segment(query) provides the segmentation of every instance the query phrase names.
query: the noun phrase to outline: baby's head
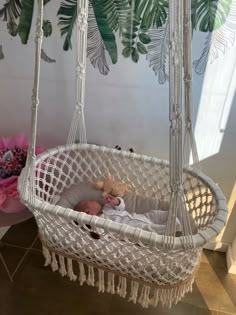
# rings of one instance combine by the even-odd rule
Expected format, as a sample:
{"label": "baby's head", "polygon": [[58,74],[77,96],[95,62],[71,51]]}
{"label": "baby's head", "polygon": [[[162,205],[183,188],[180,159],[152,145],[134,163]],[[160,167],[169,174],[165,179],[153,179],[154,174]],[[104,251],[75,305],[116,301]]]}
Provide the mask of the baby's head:
{"label": "baby's head", "polygon": [[94,215],[101,215],[102,211],[102,206],[99,202],[95,201],[81,201],[75,206],[74,210],[76,211],[83,212],[87,214]]}

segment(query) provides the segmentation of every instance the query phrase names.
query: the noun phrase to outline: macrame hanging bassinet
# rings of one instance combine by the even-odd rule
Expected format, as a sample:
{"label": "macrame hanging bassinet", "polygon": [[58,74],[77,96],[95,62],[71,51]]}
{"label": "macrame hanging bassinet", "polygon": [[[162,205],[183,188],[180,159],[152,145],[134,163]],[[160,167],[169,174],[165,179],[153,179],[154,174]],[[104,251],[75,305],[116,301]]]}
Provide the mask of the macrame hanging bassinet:
{"label": "macrame hanging bassinet", "polygon": [[[193,168],[187,164],[191,153],[197,166],[197,155],[191,120],[191,93],[191,1],[187,0],[169,1],[169,39],[170,141],[170,164],[156,158],[87,144],[85,127],[84,112],[88,6],[90,0],[78,0],[77,33],[78,46],[76,72],[77,89],[76,102],[67,144],[48,150],[36,158],[35,153],[40,69],[40,57],[42,38],[43,0],[39,0],[37,24],[35,72],[32,105],[31,139],[26,166],[19,179],[19,189],[22,200],[34,214],[37,223],[47,265],[51,265],[53,271],[58,270],[62,276],[67,276],[72,280],[98,287],[99,292],[109,292],[124,297],[128,296],[130,301],[140,303],[143,307],[156,306],[159,302],[170,307],[173,303],[177,303],[186,293],[191,290],[203,246],[220,232],[226,222],[227,212],[226,201],[219,187],[209,178],[200,172],[197,167]],[[158,200],[159,205],[168,205],[168,217],[165,235],[161,235],[87,214],[77,212],[59,205],[60,196],[71,187],[83,183],[93,183],[101,178],[107,173],[117,180],[123,180],[129,184],[130,194],[144,198]],[[93,229],[100,229],[100,239],[92,239],[88,225]],[[182,144],[182,106],[183,102],[185,111],[184,129],[185,133],[184,144]],[[181,233],[177,238],[176,231],[176,217],[180,222],[182,229]],[[182,99],[182,77],[184,77],[184,103]],[[76,143],[78,130],[80,143]]]}

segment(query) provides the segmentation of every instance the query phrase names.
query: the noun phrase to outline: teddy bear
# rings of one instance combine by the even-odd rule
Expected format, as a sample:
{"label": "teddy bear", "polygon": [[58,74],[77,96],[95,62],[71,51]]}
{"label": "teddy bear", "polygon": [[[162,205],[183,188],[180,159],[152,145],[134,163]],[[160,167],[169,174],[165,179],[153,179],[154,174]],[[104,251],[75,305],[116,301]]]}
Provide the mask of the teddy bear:
{"label": "teddy bear", "polygon": [[[106,176],[104,180],[105,181],[99,181],[95,183],[95,188],[103,191],[102,194],[105,204],[109,204],[114,207],[118,206],[120,202],[119,198],[123,198],[124,196],[128,191],[128,186],[126,183],[118,181],[113,180],[111,176]],[[83,212],[87,214],[99,216],[102,215],[103,209],[103,207],[101,203],[95,200],[81,200],[74,208],[75,211]],[[96,232],[90,231],[90,233],[91,237],[95,239],[99,239],[100,235]],[[91,226],[87,225],[87,229],[91,230]]]}
{"label": "teddy bear", "polygon": [[123,198],[128,192],[128,184],[124,182],[118,181],[116,181],[109,175],[105,177],[104,181],[99,181],[95,183],[95,187],[98,189],[103,191],[102,195],[105,197],[108,195],[112,195],[114,197],[119,197]]}

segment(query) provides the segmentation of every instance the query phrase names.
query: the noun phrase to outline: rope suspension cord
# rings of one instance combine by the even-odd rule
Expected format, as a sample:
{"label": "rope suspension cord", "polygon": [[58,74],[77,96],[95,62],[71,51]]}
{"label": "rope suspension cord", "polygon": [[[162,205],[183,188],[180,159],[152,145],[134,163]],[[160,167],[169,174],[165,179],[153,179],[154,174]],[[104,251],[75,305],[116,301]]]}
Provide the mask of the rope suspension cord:
{"label": "rope suspension cord", "polygon": [[[182,153],[183,148],[182,143],[182,76],[183,62],[184,60],[185,78],[185,86],[186,134],[193,138],[191,118],[191,49],[189,40],[191,33],[190,21],[191,13],[191,7],[187,0],[177,0],[175,1],[170,1],[169,8],[170,45],[169,66],[170,76],[169,103],[170,137],[170,186],[171,192],[170,209],[168,219],[166,234],[163,239],[165,246],[173,247],[175,242],[176,220],[178,217],[181,222],[183,230],[182,240],[185,247],[192,247],[193,245],[191,228],[184,198],[182,183],[183,182],[182,173],[183,166],[182,161],[183,158]],[[68,139],[68,144],[75,143],[78,127],[79,125],[79,137],[80,143],[87,143],[84,115],[86,66],[88,4],[88,0],[78,0],[77,13],[77,53],[76,76],[76,103]],[[32,99],[32,114],[31,135],[28,158],[26,167],[25,186],[29,178],[31,191],[30,195],[34,198],[35,194],[35,168],[34,164],[35,158],[36,137],[37,123],[37,113],[39,102],[38,96],[39,90],[40,64],[40,56],[43,34],[42,30],[43,10],[43,0],[39,0],[39,6],[37,22],[35,71],[33,94]],[[183,12],[185,19],[185,25],[188,30],[183,33]],[[183,61],[183,42],[186,56]]]}
{"label": "rope suspension cord", "polygon": [[[79,279],[81,286],[85,281],[89,285],[95,286],[95,266],[98,270],[98,288],[100,292],[118,293],[122,298],[130,291],[130,300],[145,307],[159,303],[170,306],[178,301],[191,290],[194,277],[200,258],[202,247],[206,242],[213,238],[222,230],[227,218],[227,207],[225,198],[220,189],[210,178],[189,168],[184,168],[185,176],[181,175],[183,170],[182,159],[183,152],[182,141],[182,102],[183,68],[185,80],[185,136],[193,137],[191,118],[191,46],[191,27],[191,8],[188,0],[177,0],[169,1],[170,45],[169,65],[170,69],[170,165],[165,161],[152,157],[125,152],[94,145],[86,144],[86,136],[84,120],[85,75],[86,65],[88,0],[78,0],[78,8],[77,35],[78,45],[76,71],[76,82],[77,90],[74,114],[67,145],[49,149],[35,159],[35,154],[40,66],[40,56],[42,37],[43,0],[39,0],[37,24],[35,72],[32,102],[31,134],[27,164],[19,178],[18,187],[22,200],[34,214],[43,244],[43,253],[46,259],[46,265],[51,264],[53,271],[59,270],[62,276],[67,275],[74,282],[77,277],[73,270],[73,261],[79,264]],[[93,183],[99,175],[110,171],[115,178],[132,182],[132,192],[150,201],[150,196],[160,201],[170,200],[166,235],[162,235],[86,214],[73,211],[74,203],[66,206],[59,202],[72,187],[81,188],[80,184]],[[85,228],[87,224],[102,231],[102,237],[96,242]],[[177,218],[182,226],[182,236],[174,237]],[[81,144],[72,144],[76,139],[78,129]],[[185,200],[183,186],[192,197]],[[189,223],[190,215],[192,220],[193,234]],[[126,279],[132,280],[129,290]],[[115,275],[120,276],[117,287]],[[183,22],[187,31],[183,30]],[[131,7],[136,3],[132,0]],[[141,212],[145,212],[144,206]],[[138,209],[135,204],[134,210]]]}
{"label": "rope suspension cord", "polygon": [[199,161],[196,143],[193,130],[193,124],[192,119],[193,115],[192,102],[192,44],[192,33],[191,10],[191,1],[187,0],[183,0],[184,8],[184,26],[183,33],[183,57],[184,75],[185,97],[184,104],[185,102],[185,127],[184,150],[184,155],[183,162],[184,166],[189,166],[190,155],[192,152],[192,157],[195,170],[199,170]]}
{"label": "rope suspension cord", "polygon": [[[31,120],[30,138],[28,150],[27,159],[24,176],[24,183],[23,181],[24,188],[24,192],[25,196],[29,193],[29,197],[33,198],[32,203],[34,204],[33,200],[35,195],[35,157],[36,159],[35,152],[36,148],[37,128],[38,117],[39,97],[39,87],[40,75],[41,55],[41,51],[43,35],[42,24],[43,26],[43,0],[38,0],[38,14],[36,24],[36,31],[35,44],[36,42],[35,51],[35,59],[34,80],[32,94]],[[28,183],[29,185],[29,192],[28,190]]]}
{"label": "rope suspension cord", "polygon": [[67,143],[70,144],[75,143],[76,139],[78,127],[79,127],[79,143],[87,143],[87,138],[86,133],[84,113],[85,97],[86,71],[87,46],[88,14],[88,8],[89,0],[77,0],[77,16],[76,31],[77,37],[76,68],[76,105],[75,105],[73,117],[71,125]]}
{"label": "rope suspension cord", "polygon": [[[182,182],[183,184],[183,165],[182,161],[183,159],[182,152],[183,148],[182,143],[182,91],[183,47],[183,17],[184,3],[186,6],[186,1],[180,0],[169,2],[169,34],[170,38],[169,51],[169,71],[170,75],[169,92],[169,103],[170,137],[169,141],[170,149],[170,185],[171,195],[169,212],[166,232],[163,241],[165,247],[174,248],[176,228],[176,219],[178,218],[182,226],[182,239],[184,247],[193,247],[193,242],[191,228],[185,202]],[[185,40],[187,50],[189,45]],[[186,93],[189,98],[189,89]],[[191,87],[191,82],[188,83]],[[187,11],[185,7],[185,12]]]}

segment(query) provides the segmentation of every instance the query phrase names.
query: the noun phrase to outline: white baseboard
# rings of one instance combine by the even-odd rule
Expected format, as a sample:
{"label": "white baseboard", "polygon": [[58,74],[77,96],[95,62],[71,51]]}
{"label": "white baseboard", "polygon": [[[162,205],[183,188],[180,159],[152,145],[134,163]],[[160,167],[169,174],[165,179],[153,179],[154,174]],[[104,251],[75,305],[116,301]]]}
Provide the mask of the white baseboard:
{"label": "white baseboard", "polygon": [[4,227],[0,227],[0,241],[4,235],[10,227],[11,226],[6,226]]}
{"label": "white baseboard", "polygon": [[232,246],[230,245],[227,251],[226,256],[228,271],[228,272],[232,274],[236,274],[236,258],[235,258],[233,253]]}
{"label": "white baseboard", "polygon": [[230,244],[221,242],[217,242],[211,241],[213,242],[208,242],[208,243],[204,245],[204,249],[215,250],[213,251],[227,252],[228,248],[229,248]]}

